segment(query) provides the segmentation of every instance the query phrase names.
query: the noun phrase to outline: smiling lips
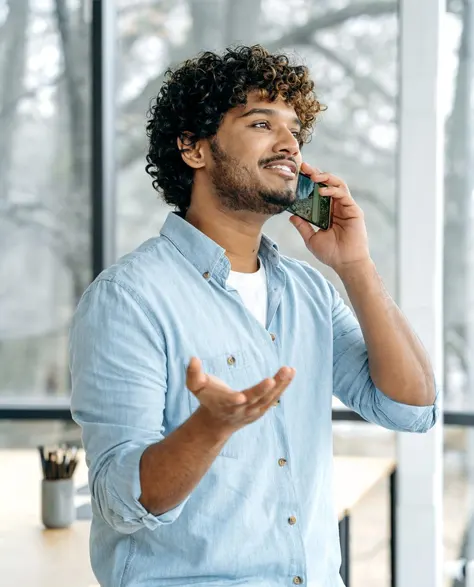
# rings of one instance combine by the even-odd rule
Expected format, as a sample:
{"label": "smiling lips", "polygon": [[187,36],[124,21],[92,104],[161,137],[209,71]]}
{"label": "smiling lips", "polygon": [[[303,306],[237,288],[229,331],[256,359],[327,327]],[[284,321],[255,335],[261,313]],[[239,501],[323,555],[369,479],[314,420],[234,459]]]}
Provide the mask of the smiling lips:
{"label": "smiling lips", "polygon": [[282,161],[278,162],[275,162],[264,167],[274,172],[278,174],[282,177],[289,179],[294,179],[296,175],[296,166],[293,162],[287,161]]}

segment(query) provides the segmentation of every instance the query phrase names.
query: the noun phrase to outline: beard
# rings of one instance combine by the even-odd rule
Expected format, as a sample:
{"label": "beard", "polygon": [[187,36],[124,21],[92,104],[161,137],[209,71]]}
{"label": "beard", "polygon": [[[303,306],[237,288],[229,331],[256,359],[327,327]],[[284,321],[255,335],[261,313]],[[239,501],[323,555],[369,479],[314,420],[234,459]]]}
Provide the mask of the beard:
{"label": "beard", "polygon": [[211,180],[220,203],[228,210],[237,211],[247,211],[267,215],[276,215],[285,211],[295,201],[296,195],[295,190],[287,186],[277,190],[265,187],[251,171],[237,159],[225,152],[220,146],[216,138],[210,141],[210,148],[213,155],[215,165],[210,173]]}

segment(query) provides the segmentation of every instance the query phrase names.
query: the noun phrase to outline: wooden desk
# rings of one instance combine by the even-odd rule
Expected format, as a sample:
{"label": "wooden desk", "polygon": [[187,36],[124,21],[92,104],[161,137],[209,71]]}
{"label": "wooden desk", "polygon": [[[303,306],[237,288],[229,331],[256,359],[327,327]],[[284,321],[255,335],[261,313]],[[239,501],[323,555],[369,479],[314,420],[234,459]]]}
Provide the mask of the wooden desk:
{"label": "wooden desk", "polygon": [[[40,489],[41,473],[39,455],[34,450],[0,451],[0,580],[2,587],[91,587],[97,584],[90,566],[88,545],[90,522],[77,520],[68,530],[44,530],[40,517]],[[344,560],[343,571],[349,567],[348,533],[350,513],[352,509],[370,490],[378,481],[392,474],[395,468],[394,460],[368,457],[336,457],[334,461],[334,475],[335,501],[342,531],[347,533],[341,539]],[[76,486],[81,487],[87,483],[87,472],[82,451],[79,465],[74,476]]]}
{"label": "wooden desk", "polygon": [[396,466],[395,460],[388,458],[364,457],[347,457],[339,456],[334,458],[334,488],[336,509],[338,514],[339,520],[342,520],[365,495],[381,480],[390,477],[394,471]]}
{"label": "wooden desk", "polygon": [[395,460],[388,458],[362,457],[334,457],[334,482],[335,502],[338,515],[342,558],[341,575],[346,587],[350,587],[350,518],[352,510],[377,483],[386,478],[390,477],[390,516],[391,526],[390,530],[391,542],[391,586],[395,587],[395,559],[396,551],[395,547],[396,525],[395,511],[396,499],[396,464]]}
{"label": "wooden desk", "polygon": [[[76,521],[69,529],[59,530],[45,530],[41,522],[40,496],[41,470],[39,454],[35,451],[14,450],[0,451],[0,584],[4,587],[88,587],[97,582],[90,567],[88,542],[90,521]],[[87,472],[82,452],[80,462],[74,476],[76,486],[87,484]]]}

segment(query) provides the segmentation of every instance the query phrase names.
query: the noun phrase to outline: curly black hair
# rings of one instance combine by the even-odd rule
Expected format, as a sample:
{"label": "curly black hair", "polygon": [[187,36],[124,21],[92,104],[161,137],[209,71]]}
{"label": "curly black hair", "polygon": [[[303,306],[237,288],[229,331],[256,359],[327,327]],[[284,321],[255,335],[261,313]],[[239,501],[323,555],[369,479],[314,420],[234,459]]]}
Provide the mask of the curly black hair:
{"label": "curly black hair", "polygon": [[286,55],[270,53],[259,44],[250,47],[242,46],[226,49],[222,56],[212,52],[204,52],[197,57],[186,61],[175,71],[168,69],[165,74],[165,82],[150,109],[146,129],[149,142],[146,171],[153,179],[153,187],[162,193],[164,200],[185,215],[190,203],[194,170],[184,163],[176,142],[179,136],[185,143],[191,145],[200,139],[214,137],[222,120],[227,111],[239,105],[245,105],[249,91],[259,91],[261,98],[273,101],[280,97],[293,106],[302,124],[300,143],[308,142],[316,115],[326,108],[317,99],[314,93],[314,82],[310,79],[308,68],[302,65],[292,65]]}

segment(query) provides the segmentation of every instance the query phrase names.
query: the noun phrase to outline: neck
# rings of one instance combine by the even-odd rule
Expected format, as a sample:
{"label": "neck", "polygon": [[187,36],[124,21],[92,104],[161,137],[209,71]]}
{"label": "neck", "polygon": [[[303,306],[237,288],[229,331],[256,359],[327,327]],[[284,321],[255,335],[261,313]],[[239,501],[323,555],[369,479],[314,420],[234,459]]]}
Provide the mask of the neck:
{"label": "neck", "polygon": [[251,273],[258,270],[258,253],[261,240],[263,223],[262,219],[249,218],[249,213],[230,211],[214,208],[202,207],[192,203],[184,219],[219,245],[225,250],[233,271],[245,273]]}

